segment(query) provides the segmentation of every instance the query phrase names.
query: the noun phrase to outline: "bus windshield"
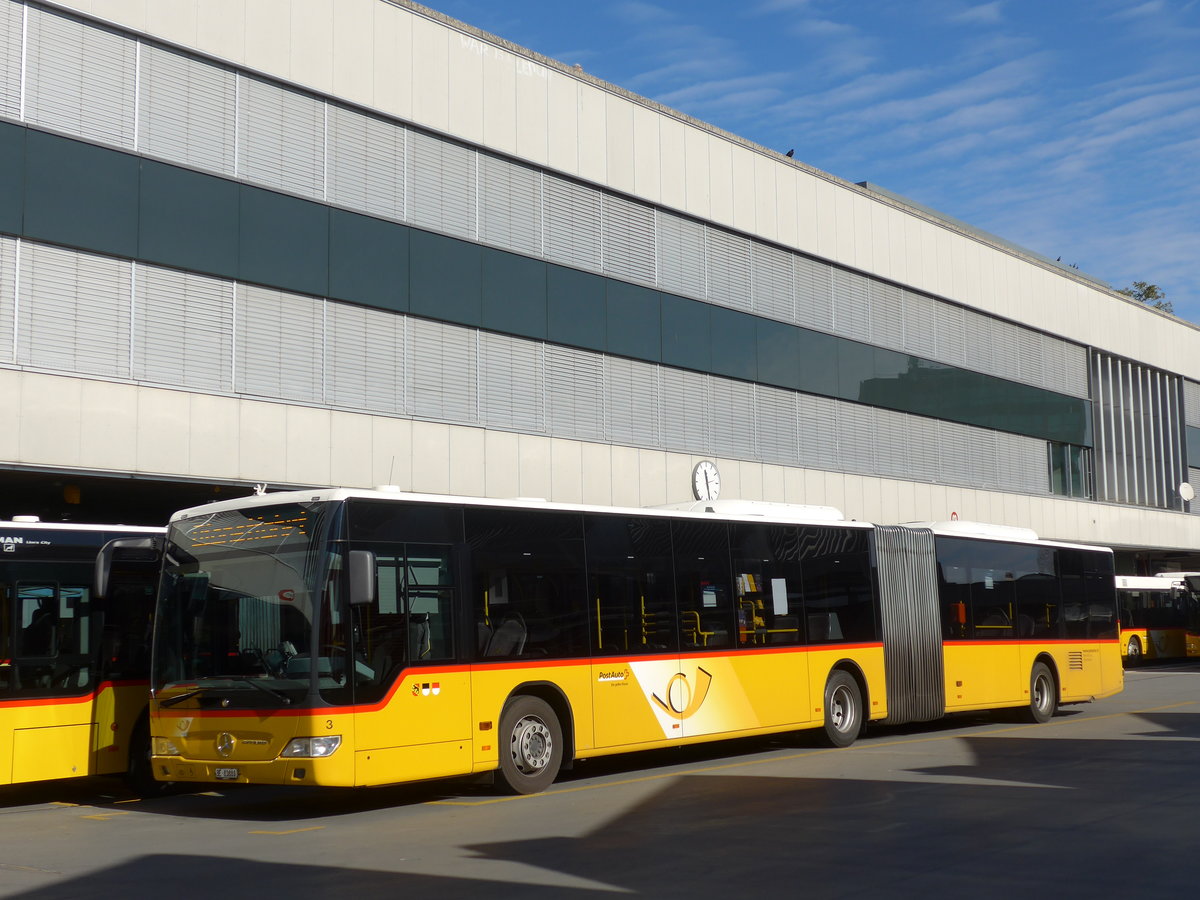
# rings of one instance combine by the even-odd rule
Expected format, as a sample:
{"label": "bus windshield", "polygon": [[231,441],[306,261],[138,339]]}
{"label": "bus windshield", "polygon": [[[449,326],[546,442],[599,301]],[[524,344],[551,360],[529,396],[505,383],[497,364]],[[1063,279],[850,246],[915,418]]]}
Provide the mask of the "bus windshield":
{"label": "bus windshield", "polygon": [[326,554],[336,506],[294,503],[239,511],[222,511],[173,523],[169,531],[156,623],[153,689],[162,705],[239,707],[286,706],[302,702],[318,689],[340,687],[347,681],[345,644],[328,630],[339,618],[334,598],[340,570],[336,557]]}

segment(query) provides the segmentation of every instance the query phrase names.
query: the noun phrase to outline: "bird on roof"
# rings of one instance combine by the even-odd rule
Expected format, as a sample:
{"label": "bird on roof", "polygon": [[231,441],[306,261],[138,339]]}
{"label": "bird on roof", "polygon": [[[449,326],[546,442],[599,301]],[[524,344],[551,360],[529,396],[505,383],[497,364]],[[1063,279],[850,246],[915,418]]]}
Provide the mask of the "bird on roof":
{"label": "bird on roof", "polygon": [[789,158],[793,158],[794,153],[794,149],[789,149],[785,155]]}

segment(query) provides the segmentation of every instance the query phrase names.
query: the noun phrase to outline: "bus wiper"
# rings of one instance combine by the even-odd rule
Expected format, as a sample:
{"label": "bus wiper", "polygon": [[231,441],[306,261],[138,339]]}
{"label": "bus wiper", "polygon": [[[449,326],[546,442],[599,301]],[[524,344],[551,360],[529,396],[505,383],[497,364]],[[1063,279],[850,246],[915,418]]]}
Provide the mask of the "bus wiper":
{"label": "bus wiper", "polygon": [[287,706],[291,704],[291,698],[281,692],[266,686],[248,676],[228,676],[229,680],[247,684],[264,693],[280,701],[281,705]]}
{"label": "bus wiper", "polygon": [[160,707],[168,707],[201,694],[211,689],[208,687],[198,687],[193,689],[158,702]]}

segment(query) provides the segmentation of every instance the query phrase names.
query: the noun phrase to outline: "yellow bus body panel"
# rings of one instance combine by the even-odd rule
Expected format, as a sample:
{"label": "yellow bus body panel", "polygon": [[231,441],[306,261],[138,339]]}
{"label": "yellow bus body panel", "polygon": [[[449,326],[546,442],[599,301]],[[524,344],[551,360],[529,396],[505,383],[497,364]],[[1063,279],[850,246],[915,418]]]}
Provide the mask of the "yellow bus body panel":
{"label": "yellow bus body panel", "polygon": [[1030,702],[1030,684],[1033,666],[1040,659],[1047,659],[1059,685],[1059,701],[1065,703],[1085,701],[1113,695],[1123,689],[1123,673],[1121,665],[1121,645],[1115,640],[1100,641],[1022,642],[990,642],[948,641],[944,645],[946,703],[948,711],[1024,706]]}
{"label": "yellow bus body panel", "polygon": [[28,698],[0,703],[0,784],[13,784],[74,777],[123,773],[128,766],[129,744],[133,730],[149,699],[146,684],[114,685],[106,682],[94,693],[68,698]]}

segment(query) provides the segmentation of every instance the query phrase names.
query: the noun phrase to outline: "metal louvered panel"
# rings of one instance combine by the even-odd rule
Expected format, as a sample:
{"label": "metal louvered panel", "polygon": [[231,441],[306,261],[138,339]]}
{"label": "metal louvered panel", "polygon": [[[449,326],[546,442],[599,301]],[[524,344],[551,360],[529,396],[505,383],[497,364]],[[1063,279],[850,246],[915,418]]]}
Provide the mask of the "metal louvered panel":
{"label": "metal louvered panel", "polygon": [[26,121],[101,142],[129,149],[134,146],[136,41],[123,35],[30,5],[28,9],[28,40],[26,70]]}
{"label": "metal louvered panel", "polygon": [[325,369],[325,400],[331,405],[391,414],[406,414],[406,317],[385,311],[330,301],[326,306]]}
{"label": "metal louvered panel", "polygon": [[945,713],[945,684],[934,536],[931,530],[899,526],[875,526],[874,533],[878,570],[888,715],[886,720],[892,724],[927,721],[939,718]]}
{"label": "metal louvered panel", "polygon": [[718,455],[744,459],[759,459],[759,454],[755,416],[754,385],[746,382],[713,377],[709,377],[708,388],[711,399],[709,422],[710,426],[709,445],[708,449]]}
{"label": "metal louvered panel", "polygon": [[877,447],[877,467],[874,474],[898,477],[908,477],[910,470],[908,443],[909,421],[911,417],[903,413],[884,409],[877,409],[875,417],[876,422],[875,439]]}
{"label": "metal louvered panel", "polygon": [[838,470],[843,468],[838,460],[837,417],[838,403],[832,399],[805,394],[797,394],[799,437],[798,441],[799,463],[806,467]]}
{"label": "metal louvered panel", "polygon": [[14,119],[19,118],[21,109],[23,22],[24,4],[12,0],[1,0],[0,5],[0,115]]}
{"label": "metal louvered panel", "polygon": [[684,296],[702,299],[707,296],[705,262],[705,229],[701,223],[659,209],[657,219],[658,241],[658,285],[664,290]]}
{"label": "metal louvered panel", "polygon": [[876,471],[875,456],[875,408],[852,403],[839,403],[837,411],[837,425],[838,447],[835,467],[845,471],[864,473],[872,473]]}
{"label": "metal louvered panel", "polygon": [[480,153],[480,217],[479,236],[482,241],[510,250],[532,256],[542,256],[542,175],[536,169],[484,153]]}
{"label": "metal louvered panel", "polygon": [[750,240],[744,237],[710,226],[707,229],[707,245],[706,254],[708,299],[715,304],[741,310],[749,310],[751,306],[751,281]]}
{"label": "metal louvered panel", "polygon": [[1045,383],[1043,364],[1043,335],[1037,332],[1019,328],[1019,371],[1018,378],[1025,383],[1040,386]]}
{"label": "metal louvered panel", "polygon": [[996,431],[997,447],[997,487],[1003,490],[1010,490],[1032,494],[1047,494],[1048,488],[1046,442]]}
{"label": "metal louvered panel", "polygon": [[659,366],[609,356],[605,361],[608,402],[608,432],[610,440],[616,443],[655,448],[662,447],[661,427],[663,402]]}
{"label": "metal louvered panel", "polygon": [[968,428],[971,443],[969,454],[970,475],[967,484],[982,489],[994,488],[998,483],[999,455],[997,449],[997,433],[982,429]]}
{"label": "metal louvered panel", "polygon": [[936,303],[935,312],[935,357],[938,361],[961,365],[967,360],[964,353],[966,337],[964,312],[962,308],[950,304]]}
{"label": "metal louvered panel", "polygon": [[799,429],[797,393],[755,385],[755,414],[759,452],[763,461],[784,464],[795,464],[799,458],[798,450]]}
{"label": "metal louvered panel", "polygon": [[407,221],[458,237],[474,239],[477,235],[477,154],[475,150],[416,131],[408,131],[408,164]]}
{"label": "metal louvered panel", "polygon": [[463,424],[478,423],[478,348],[477,331],[460,327],[413,318],[409,323],[407,359],[411,360],[409,383],[411,395],[409,407],[413,415]]}
{"label": "metal louvered panel", "polygon": [[1043,356],[1046,375],[1044,387],[1084,399],[1089,398],[1088,361],[1087,349],[1080,345],[1048,336],[1043,336]]}
{"label": "metal louvered panel", "polygon": [[[1200,497],[1200,468],[1192,467],[1188,469],[1188,482],[1194,491],[1196,497]],[[1193,514],[1200,514],[1200,500],[1193,500],[1188,503],[1188,511]]]}
{"label": "metal louvered panel", "polygon": [[122,377],[129,377],[129,336],[131,300],[130,263],[51,247],[26,243],[22,245],[19,277],[17,363],[64,371]]}
{"label": "metal louvered panel", "polygon": [[602,263],[604,272],[618,278],[648,285],[656,285],[655,209],[651,206],[618,196],[603,194],[601,207],[602,221]]}
{"label": "metal louvered panel", "polygon": [[862,341],[870,341],[871,321],[871,309],[867,278],[856,273],[834,268],[833,275],[833,332],[838,335]]}
{"label": "metal louvered panel", "polygon": [[1192,427],[1200,427],[1200,383],[1184,379],[1183,383],[1184,413],[1185,424]]}
{"label": "metal louvered panel", "polygon": [[485,332],[480,335],[480,417],[483,425],[531,433],[545,433],[545,421],[543,397],[544,381],[542,372],[541,343]]}
{"label": "metal louvered panel", "polygon": [[1020,347],[1022,336],[1018,327],[1011,323],[1000,320],[990,319],[990,337],[993,349],[993,375],[1014,380],[1021,380]]}
{"label": "metal louvered panel", "polygon": [[904,320],[904,340],[903,349],[919,356],[930,359],[936,358],[937,350],[936,330],[937,326],[937,304],[932,298],[908,291],[902,291],[902,301]]}
{"label": "metal louvered panel", "polygon": [[886,282],[870,280],[868,283],[870,303],[870,339],[874,344],[896,350],[902,350],[904,346],[904,327],[901,288]]}
{"label": "metal louvered panel", "polygon": [[239,113],[238,176],[260,184],[313,198],[323,198],[325,150],[324,130],[325,104],[312,96],[284,88],[272,82],[244,75],[238,75]]}
{"label": "metal louvered panel", "polygon": [[140,151],[194,167],[231,176],[236,169],[236,77],[233,71],[170,50],[147,44],[142,47],[139,94],[138,147]]}
{"label": "metal louvered panel", "polygon": [[994,361],[993,320],[978,313],[967,310],[964,314],[964,358],[970,362],[972,368],[991,374],[997,374]]}
{"label": "metal louvered panel", "polygon": [[780,249],[758,242],[752,242],[752,309],[759,315],[789,323],[795,322],[795,291],[791,255]]}
{"label": "metal louvered panel", "polygon": [[235,371],[235,391],[267,397],[315,402],[323,401],[324,343],[323,300],[241,284],[237,288]]}
{"label": "metal louvered panel", "polygon": [[971,439],[971,430],[967,425],[946,421],[937,421],[936,425],[939,436],[940,462],[939,481],[965,485],[971,483],[972,473],[972,459],[976,450]]}
{"label": "metal louvered panel", "polygon": [[544,347],[546,374],[546,409],[547,429],[553,436],[590,440],[604,440],[604,385],[604,359],[602,354],[551,345]]}
{"label": "metal louvered panel", "polygon": [[405,175],[406,171],[405,130],[400,126],[348,108],[329,104],[329,134],[327,154],[327,198],[332,202],[386,218],[401,220],[405,219]]}
{"label": "metal louvered panel", "polygon": [[803,256],[795,255],[793,261],[796,323],[804,326],[830,332],[833,327],[833,304],[832,269],[828,263],[811,259]]}
{"label": "metal louvered panel", "polygon": [[135,378],[203,391],[230,391],[233,386],[233,348],[234,292],[230,282],[149,266],[138,266],[136,270],[133,373]]}
{"label": "metal louvered panel", "polygon": [[17,242],[13,239],[0,236],[0,361],[9,362],[14,361],[15,348],[16,280]]}
{"label": "metal louvered panel", "polygon": [[547,173],[543,179],[544,201],[544,228],[543,249],[547,259],[574,267],[598,272],[601,268],[601,195],[597,190]]}
{"label": "metal louvered panel", "polygon": [[906,457],[908,464],[907,478],[925,482],[934,482],[939,479],[940,439],[937,420],[919,416],[906,415]]}
{"label": "metal louvered panel", "polygon": [[711,449],[713,436],[709,422],[711,399],[708,375],[664,367],[661,371],[662,395],[661,414],[663,443],[666,449],[682,451],[707,452]]}

